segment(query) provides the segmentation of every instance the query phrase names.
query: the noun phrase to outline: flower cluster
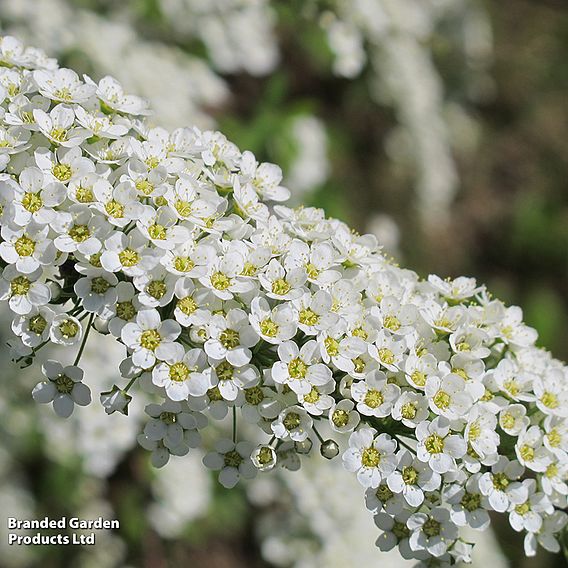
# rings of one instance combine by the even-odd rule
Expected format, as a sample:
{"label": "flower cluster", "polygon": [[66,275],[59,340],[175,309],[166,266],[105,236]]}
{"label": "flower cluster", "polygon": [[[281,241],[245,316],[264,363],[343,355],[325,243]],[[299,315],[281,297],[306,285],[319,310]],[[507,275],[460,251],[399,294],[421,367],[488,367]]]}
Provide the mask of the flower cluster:
{"label": "flower cluster", "polygon": [[[361,236],[314,208],[291,209],[278,203],[288,199],[278,166],[257,162],[251,152],[242,152],[220,133],[181,128],[171,133],[145,124],[146,101],[127,93],[110,76],[96,82],[59,66],[38,50],[26,48],[11,36],[0,39],[0,256],[2,260],[0,295],[14,314],[12,329],[19,341],[14,347],[19,363],[29,364],[40,350],[51,343],[77,350],[73,366],[45,362],[45,378],[33,391],[34,398],[65,417],[92,398],[78,366],[91,330],[112,335],[128,349],[119,371],[125,383],[99,395],[106,412],[127,412],[133,389],[141,389],[156,398],[146,409],[149,420],[139,438],[157,467],[201,444],[201,432],[211,420],[232,420],[233,439],[220,439],[204,461],[227,487],[277,466],[296,470],[318,440],[322,456],[331,459],[340,453],[338,440],[349,439],[342,461],[366,490],[366,502],[381,532],[376,545],[383,551],[397,546],[404,557],[450,564],[470,557],[471,546],[460,537],[459,527],[487,528],[491,511],[506,513],[514,530],[525,533],[525,552],[534,555],[537,544],[558,552],[557,536],[566,523],[568,460],[568,368],[534,345],[537,333],[522,323],[521,309],[506,306],[469,278],[422,280],[385,257],[373,236]],[[257,426],[257,440],[238,439],[238,420]],[[338,439],[323,440],[318,427],[332,430]]]}

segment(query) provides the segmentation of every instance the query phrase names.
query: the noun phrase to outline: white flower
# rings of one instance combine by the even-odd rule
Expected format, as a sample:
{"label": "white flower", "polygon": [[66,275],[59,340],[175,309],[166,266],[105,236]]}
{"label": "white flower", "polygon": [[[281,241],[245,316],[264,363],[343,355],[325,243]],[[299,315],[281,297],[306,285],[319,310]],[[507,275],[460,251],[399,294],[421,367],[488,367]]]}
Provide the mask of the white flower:
{"label": "white flower", "polygon": [[517,505],[525,501],[528,495],[528,489],[516,480],[520,478],[524,471],[524,467],[517,461],[510,461],[505,456],[501,456],[496,464],[492,466],[491,472],[484,473],[479,480],[479,488],[481,493],[488,497],[489,503],[494,511],[505,512],[511,504]]}
{"label": "white flower", "polygon": [[536,405],[543,413],[568,418],[568,390],[565,388],[568,381],[568,376],[564,370],[558,369],[553,369],[544,376],[534,380],[533,387],[536,398]]}
{"label": "white flower", "polygon": [[247,364],[236,367],[227,360],[215,365],[211,369],[211,376],[212,382],[216,385],[224,399],[231,401],[235,401],[241,391],[258,383],[259,377],[259,373],[256,367]]}
{"label": "white flower", "polygon": [[521,404],[511,404],[502,409],[499,414],[499,425],[508,435],[517,436],[528,427],[530,420],[526,415],[526,407]]}
{"label": "white flower", "polygon": [[279,414],[276,420],[272,422],[271,427],[274,434],[277,438],[285,440],[292,440],[295,442],[302,442],[306,440],[314,422],[305,409],[298,406],[290,406]]}
{"label": "white flower", "polygon": [[149,114],[148,105],[147,101],[137,96],[125,94],[123,89],[119,82],[110,76],[106,76],[101,79],[97,86],[89,77],[85,77],[87,84],[96,85],[96,94],[105,108],[118,112],[126,114],[139,115]]}
{"label": "white flower", "polygon": [[267,296],[274,299],[281,300],[291,300],[299,298],[303,294],[304,288],[303,286],[306,281],[307,276],[304,270],[300,269],[285,270],[280,263],[276,259],[272,259],[264,271],[258,275],[258,279],[263,288],[267,291]]}
{"label": "white flower", "polygon": [[108,391],[100,393],[100,400],[101,404],[104,408],[106,413],[110,415],[115,412],[119,412],[126,415],[128,414],[128,406],[132,398],[132,397],[115,385],[114,384],[112,389]]}
{"label": "white flower", "polygon": [[74,291],[81,300],[85,310],[89,312],[94,313],[104,318],[110,315],[110,309],[117,301],[118,297],[116,287],[118,283],[118,279],[114,274],[98,269],[88,269],[83,273],[84,277],[79,279],[74,286]]}
{"label": "white flower", "polygon": [[251,313],[249,317],[251,325],[257,334],[266,342],[277,345],[293,338],[297,330],[297,313],[290,303],[277,304],[272,310],[267,300],[262,297],[254,297],[251,303],[250,309]]}
{"label": "white flower", "polygon": [[335,404],[333,404],[329,411],[329,422],[331,427],[334,431],[342,433],[351,432],[357,427],[360,421],[360,417],[358,413],[354,408],[354,403],[350,400],[345,399]]}
{"label": "white flower", "polygon": [[95,88],[91,85],[83,83],[75,72],[69,69],[62,68],[50,71],[46,70],[38,70],[34,71],[33,76],[41,94],[54,101],[68,103],[84,103],[94,94]]}
{"label": "white flower", "polygon": [[413,428],[427,419],[429,415],[428,403],[428,399],[421,394],[410,390],[411,391],[404,391],[396,400],[392,409],[392,416],[395,420],[399,420],[408,427]]}
{"label": "white flower", "polygon": [[453,280],[449,279],[443,280],[439,277],[435,275],[429,275],[428,282],[438,291],[443,295],[448,302],[458,302],[470,298],[480,291],[482,288],[478,287],[474,278],[460,277]]}
{"label": "white flower", "polygon": [[463,487],[457,484],[452,484],[445,490],[444,495],[451,507],[450,514],[452,520],[457,526],[462,527],[468,526],[476,530],[486,530],[490,523],[490,518],[487,509],[491,508],[488,498],[482,494],[479,488],[479,482],[481,474],[477,473],[469,478]]}
{"label": "white flower", "polygon": [[332,299],[330,294],[322,290],[319,290],[312,295],[308,292],[292,302],[298,314],[298,327],[305,334],[309,336],[317,335],[329,329],[336,324],[338,320],[338,316],[331,311],[332,303]]}
{"label": "white flower", "polygon": [[381,371],[375,370],[367,375],[364,381],[355,381],[351,387],[351,393],[354,400],[358,402],[357,409],[360,413],[369,416],[373,416],[380,418],[390,415],[395,400],[400,396],[400,388],[394,384],[388,383],[386,375]]}
{"label": "white flower", "polygon": [[25,227],[13,229],[5,224],[1,229],[1,235],[3,240],[0,244],[0,255],[8,264],[14,264],[18,271],[25,274],[30,274],[34,272],[42,266],[52,264],[56,256],[56,251],[52,241],[48,237],[49,231],[49,227],[36,224],[32,222]]}
{"label": "white flower", "polygon": [[78,146],[91,135],[89,131],[81,127],[73,127],[75,120],[75,114],[72,107],[62,104],[58,104],[48,113],[40,109],[34,109],[33,114],[41,132],[45,136],[54,144],[69,148]]}
{"label": "white flower", "polygon": [[272,378],[276,383],[287,385],[298,395],[304,395],[310,392],[313,386],[320,386],[329,382],[332,377],[332,372],[327,366],[319,362],[319,354],[316,341],[310,340],[303,345],[300,350],[297,344],[291,341],[282,343],[278,348],[278,354],[280,361],[275,362],[272,368]]}
{"label": "white flower", "polygon": [[416,429],[416,437],[418,442],[417,449],[417,457],[422,461],[429,464],[433,471],[441,474],[456,470],[456,459],[463,457],[467,449],[466,443],[462,437],[458,435],[449,434],[449,421],[443,417],[437,417],[431,422],[424,422],[418,425]]}
{"label": "white flower", "polygon": [[407,522],[407,526],[412,532],[409,539],[410,548],[414,551],[420,551],[425,550],[430,554],[436,558],[444,555],[453,542],[458,536],[458,529],[450,519],[450,514],[447,508],[440,507],[436,507],[427,513],[415,513],[411,515]]}
{"label": "white flower", "polygon": [[533,471],[544,472],[553,459],[552,455],[543,443],[543,433],[536,424],[520,434],[515,445],[515,449],[518,460],[522,464]]}
{"label": "white flower", "polygon": [[219,481],[225,488],[231,488],[235,486],[241,478],[246,479],[252,479],[256,474],[256,469],[250,457],[253,449],[252,443],[244,442],[240,442],[236,444],[226,439],[221,439],[215,445],[215,451],[208,454],[202,459],[205,466],[214,470],[220,470],[219,477]]}
{"label": "white flower", "polygon": [[231,309],[225,317],[218,315],[212,317],[208,326],[210,334],[209,339],[205,342],[204,347],[205,351],[209,357],[218,361],[225,360],[232,365],[238,367],[242,366],[250,362],[252,355],[250,348],[257,344],[259,339],[256,333],[250,324],[246,312],[239,309]]}
{"label": "white flower", "polygon": [[518,532],[525,531],[534,533],[539,532],[543,524],[543,516],[550,515],[554,512],[554,507],[545,494],[536,491],[536,483],[534,479],[527,479],[522,483],[528,488],[528,496],[523,503],[512,505],[509,510],[509,521],[512,528]]}
{"label": "white flower", "polygon": [[171,345],[170,353],[161,363],[157,364],[152,371],[152,379],[154,384],[164,388],[168,397],[175,401],[186,400],[189,396],[196,397],[203,396],[212,385],[208,377],[203,371],[208,367],[205,353],[200,349],[191,349],[186,352],[183,346],[177,342]]}
{"label": "white flower", "polygon": [[426,382],[425,393],[429,401],[430,409],[437,414],[453,420],[467,416],[473,404],[472,399],[466,391],[466,384],[464,380],[461,376],[454,374],[449,374],[442,378],[434,376],[430,377]]}
{"label": "white flower", "polygon": [[397,494],[401,493],[410,507],[418,507],[424,502],[424,492],[430,492],[439,488],[441,481],[441,476],[432,470],[428,465],[413,457],[411,453],[407,450],[400,450],[398,457],[398,462],[397,469],[386,478],[386,482],[390,490]]}
{"label": "white flower", "polygon": [[64,367],[57,361],[49,360],[43,365],[42,370],[43,374],[48,378],[48,381],[38,383],[31,393],[36,402],[43,403],[48,403],[52,401],[55,412],[61,417],[68,418],[72,413],[74,409],[74,405],[85,406],[91,402],[91,395],[90,390],[85,384],[81,382],[83,378],[83,371],[78,367],[73,365]]}
{"label": "white flower", "polygon": [[397,459],[395,455],[397,444],[389,435],[383,433],[376,436],[377,432],[372,428],[363,427],[352,433],[349,439],[349,447],[343,455],[344,466],[349,471],[357,473],[357,478],[363,487],[378,487],[381,481],[390,475],[397,468]]}
{"label": "white flower", "polygon": [[48,339],[49,335],[50,326],[55,314],[50,308],[46,306],[35,307],[27,314],[16,317],[12,323],[12,330],[16,335],[20,337],[24,345],[34,348]]}
{"label": "white flower", "polygon": [[40,269],[31,274],[23,274],[19,273],[14,265],[9,265],[3,270],[0,282],[0,300],[8,300],[10,309],[17,314],[21,315],[25,315],[30,313],[34,307],[47,305],[51,298],[51,293],[49,288],[39,280],[41,273]]}
{"label": "white flower", "polygon": [[76,318],[64,313],[54,317],[51,323],[50,330],[50,338],[53,343],[66,346],[74,345],[80,342],[83,336],[83,329],[80,321]]}
{"label": "white flower", "polygon": [[127,347],[133,351],[132,358],[134,364],[144,369],[152,367],[157,359],[164,361],[170,357],[175,356],[176,350],[173,341],[179,336],[181,329],[178,323],[170,319],[162,321],[157,310],[150,309],[138,312],[135,322],[129,322],[122,328],[121,338]]}

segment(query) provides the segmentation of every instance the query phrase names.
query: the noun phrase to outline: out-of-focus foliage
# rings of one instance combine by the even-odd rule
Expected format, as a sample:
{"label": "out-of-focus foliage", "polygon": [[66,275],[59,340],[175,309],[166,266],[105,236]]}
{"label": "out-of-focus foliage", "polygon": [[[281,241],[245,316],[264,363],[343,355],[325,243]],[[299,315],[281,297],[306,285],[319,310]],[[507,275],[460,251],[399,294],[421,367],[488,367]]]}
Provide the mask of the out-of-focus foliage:
{"label": "out-of-focus foliage", "polygon": [[[515,0],[491,3],[474,0],[388,1],[294,0],[288,1],[163,0],[1,0],[0,25],[59,57],[62,64],[98,77],[111,72],[131,90],[152,99],[160,123],[215,125],[242,148],[252,149],[259,159],[281,163],[299,202],[320,206],[362,231],[374,230],[391,251],[421,273],[474,274],[501,298],[524,307],[527,322],[539,329],[541,343],[561,358],[568,359],[568,144],[566,140],[568,75],[568,5],[560,0]],[[0,459],[0,511],[19,511],[19,517],[103,516],[120,518],[121,530],[93,550],[67,547],[17,549],[1,545],[0,567],[23,566],[157,566],[265,566],[267,561],[290,565],[282,551],[298,529],[309,527],[309,515],[300,506],[301,519],[290,523],[289,500],[302,499],[279,488],[256,485],[248,496],[242,491],[228,492],[211,483],[189,458],[155,474],[134,446],[135,431],[117,434],[111,458],[107,441],[97,433],[98,422],[109,417],[87,417],[70,427],[38,414],[28,395],[35,379],[6,366],[2,377]],[[542,566],[548,559],[522,560],[514,535],[507,533],[499,538],[513,566]],[[321,534],[295,548],[309,566],[318,566]],[[90,456],[80,451],[84,441],[98,439],[101,455]],[[365,21],[365,8],[375,4],[388,10]],[[266,538],[278,528],[284,535],[280,541]],[[341,559],[337,549],[325,552]],[[347,15],[361,11],[353,22]]]}

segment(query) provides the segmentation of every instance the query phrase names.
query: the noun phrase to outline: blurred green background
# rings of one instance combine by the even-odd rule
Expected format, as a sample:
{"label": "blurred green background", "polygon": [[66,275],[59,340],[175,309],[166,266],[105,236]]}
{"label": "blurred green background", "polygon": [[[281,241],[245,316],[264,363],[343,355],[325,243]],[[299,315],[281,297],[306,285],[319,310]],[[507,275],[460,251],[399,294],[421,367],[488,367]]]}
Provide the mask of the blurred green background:
{"label": "blurred green background", "polygon": [[[134,91],[153,100],[159,123],[217,127],[242,149],[251,149],[259,159],[281,164],[298,202],[324,208],[362,232],[374,231],[391,254],[421,275],[474,276],[505,302],[522,306],[528,323],[539,331],[539,344],[568,360],[568,103],[568,3],[562,0],[512,0],[500,2],[469,0],[412,2],[317,0],[266,1],[206,0],[1,0],[0,28],[44,49],[65,65],[98,78],[110,72]],[[195,471],[181,468],[161,484],[129,432],[107,468],[90,467],[85,438],[99,436],[102,449],[94,461],[105,457],[105,420],[90,426],[78,421],[73,444],[69,425],[57,426],[36,409],[28,395],[34,371],[24,377],[13,367],[6,367],[2,377],[0,461],[0,510],[28,511],[30,517],[77,516],[79,510],[121,519],[121,530],[94,553],[84,549],[59,547],[0,550],[0,567],[27,566],[58,567],[204,567],[319,566],[322,559],[312,552],[326,546],[308,521],[294,518],[294,495],[284,482],[280,499],[274,498],[275,488],[225,491]],[[519,538],[498,522],[498,541],[505,552],[504,565],[529,567],[566,565],[562,558],[541,554],[535,559],[524,559]],[[161,531],[150,521],[155,507],[172,510],[177,498],[202,490],[208,501],[167,517],[174,528]],[[304,564],[289,560],[266,535],[282,529],[306,555]],[[333,35],[336,22],[346,22],[357,37],[354,46]],[[397,567],[396,560],[383,561],[378,553],[368,562]],[[297,532],[312,538],[306,549],[297,544]],[[348,71],[337,69],[340,49]]]}

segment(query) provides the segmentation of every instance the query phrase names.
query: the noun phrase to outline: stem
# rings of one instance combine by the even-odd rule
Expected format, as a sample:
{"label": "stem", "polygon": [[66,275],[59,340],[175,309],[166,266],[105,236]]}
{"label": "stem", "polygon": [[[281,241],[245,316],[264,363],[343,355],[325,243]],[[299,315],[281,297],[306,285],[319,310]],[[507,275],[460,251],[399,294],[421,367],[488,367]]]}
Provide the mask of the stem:
{"label": "stem", "polygon": [[85,347],[88,337],[94,318],[95,314],[93,313],[92,313],[87,324],[87,327],[78,352],[74,362],[73,365],[77,365],[79,362]]}
{"label": "stem", "polygon": [[322,437],[319,433],[314,424],[312,427],[313,430],[320,442],[321,445],[322,443],[323,445],[324,441]]}
{"label": "stem", "polygon": [[131,379],[124,389],[122,389],[125,393],[129,391],[129,390],[137,379],[140,377],[140,374],[138,374]]}
{"label": "stem", "polygon": [[235,445],[237,441],[237,415],[236,406],[233,406],[233,422],[232,424],[233,432],[232,436],[233,442]]}

